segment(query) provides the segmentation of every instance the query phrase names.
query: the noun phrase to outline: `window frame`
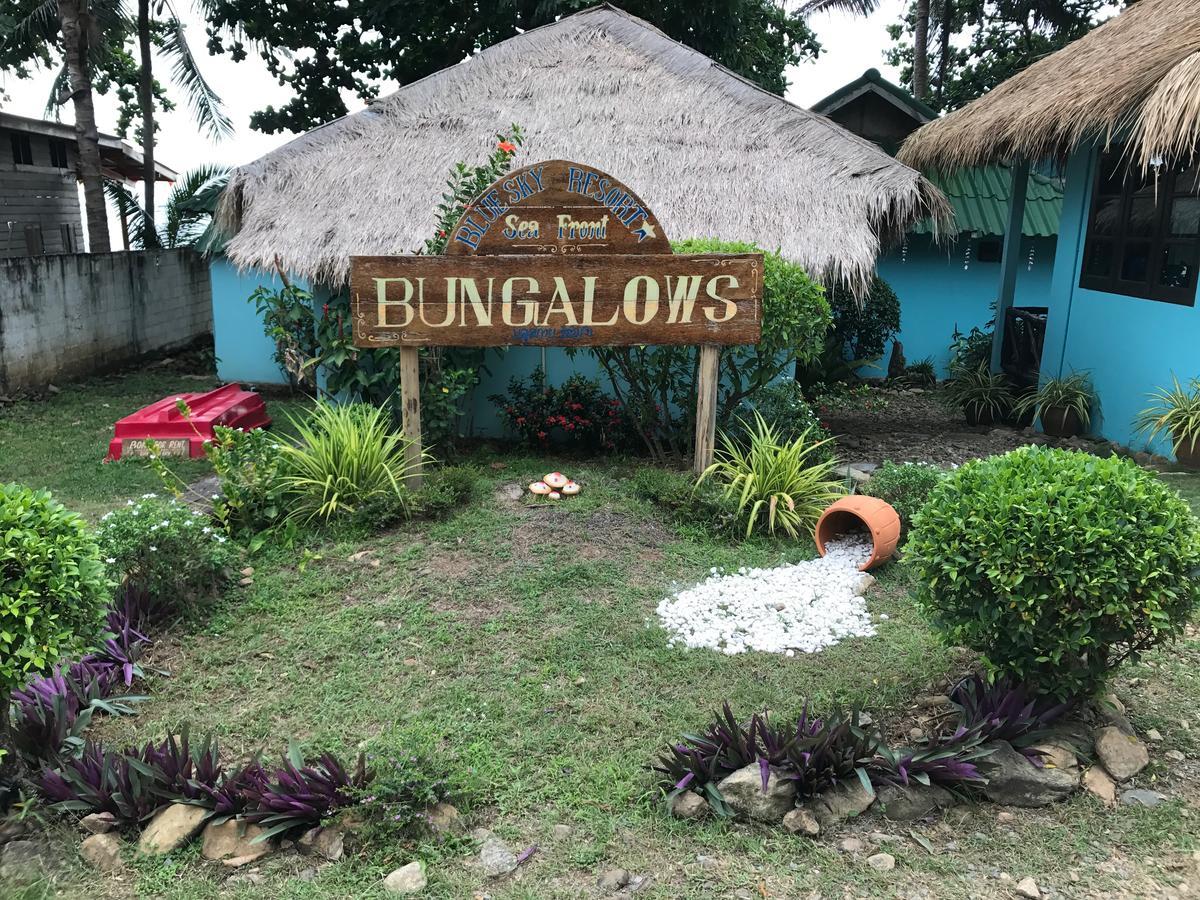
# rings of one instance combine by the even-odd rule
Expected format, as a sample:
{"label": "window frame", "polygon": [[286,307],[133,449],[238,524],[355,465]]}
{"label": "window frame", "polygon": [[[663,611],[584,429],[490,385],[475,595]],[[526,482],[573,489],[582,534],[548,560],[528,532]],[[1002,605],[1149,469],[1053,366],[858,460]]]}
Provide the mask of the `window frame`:
{"label": "window frame", "polygon": [[[51,137],[48,141],[50,163],[52,167],[63,169],[70,169],[70,155],[68,147],[68,142],[64,139]],[[55,157],[61,154],[61,164]]]}
{"label": "window frame", "polygon": [[17,131],[11,131],[10,138],[13,164],[18,166],[25,165],[34,165],[31,136],[25,132]]}
{"label": "window frame", "polygon": [[[1189,307],[1195,306],[1200,275],[1200,235],[1173,236],[1169,228],[1174,201],[1182,197],[1200,197],[1200,192],[1177,186],[1177,173],[1172,167],[1159,176],[1152,228],[1147,235],[1133,232],[1130,227],[1130,209],[1139,196],[1135,183],[1122,179],[1120,194],[1102,193],[1105,172],[1127,157],[1123,147],[1097,154],[1090,199],[1088,206],[1078,284],[1080,288]],[[1177,287],[1160,284],[1166,251],[1175,244],[1193,249],[1191,286]],[[1122,277],[1126,246],[1132,244],[1149,244],[1146,279],[1131,280]],[[1116,226],[1111,232],[1096,235],[1093,231],[1101,203],[1115,199],[1121,201]],[[1098,245],[1108,245],[1111,263],[1110,271],[1105,275],[1088,274],[1087,265],[1091,252]]]}

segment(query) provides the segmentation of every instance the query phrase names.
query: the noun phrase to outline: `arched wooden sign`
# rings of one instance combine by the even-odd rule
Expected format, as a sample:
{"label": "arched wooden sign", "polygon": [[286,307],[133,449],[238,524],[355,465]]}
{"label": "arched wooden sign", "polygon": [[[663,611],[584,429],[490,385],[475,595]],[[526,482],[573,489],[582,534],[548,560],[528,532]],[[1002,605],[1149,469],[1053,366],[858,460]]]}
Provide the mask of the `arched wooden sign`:
{"label": "arched wooden sign", "polygon": [[412,441],[413,462],[420,461],[419,346],[623,346],[649,344],[699,345],[695,469],[701,472],[712,460],[715,432],[719,345],[756,344],[761,334],[763,254],[674,254],[658,220],[633,191],[607,174],[583,164],[554,160],[525,166],[506,175],[469,204],[453,230],[444,256],[351,257],[350,286],[355,346],[400,348],[404,430]]}
{"label": "arched wooden sign", "polygon": [[510,254],[666,254],[673,252],[661,224],[638,196],[622,182],[594,168],[560,159],[524,166],[500,180],[469,205],[448,238],[447,256]]}

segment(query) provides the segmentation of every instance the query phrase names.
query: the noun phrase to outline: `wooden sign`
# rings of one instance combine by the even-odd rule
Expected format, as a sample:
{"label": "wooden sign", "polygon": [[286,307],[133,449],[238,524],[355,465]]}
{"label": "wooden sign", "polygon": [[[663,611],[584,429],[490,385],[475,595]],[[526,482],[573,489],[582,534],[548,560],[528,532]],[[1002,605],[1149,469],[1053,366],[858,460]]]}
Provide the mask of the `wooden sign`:
{"label": "wooden sign", "polygon": [[470,204],[449,236],[446,256],[505,254],[671,254],[671,246],[658,220],[635,193],[622,182],[592,167],[562,160],[552,160],[522,167],[501,179]]}
{"label": "wooden sign", "polygon": [[588,255],[564,256],[352,257],[350,282],[355,345],[367,347],[400,346],[611,346],[653,344],[755,344],[761,335],[762,256],[758,254],[662,255]]}
{"label": "wooden sign", "polygon": [[351,257],[350,286],[355,346],[367,348],[399,347],[403,432],[410,438],[411,487],[420,486],[421,440],[418,348],[424,346],[621,346],[651,344],[699,345],[694,471],[702,472],[713,459],[720,346],[757,343],[761,334],[763,254],[674,254],[660,223],[639,197],[622,182],[592,167],[560,159],[525,166],[504,176],[470,203],[451,232],[444,256]]}

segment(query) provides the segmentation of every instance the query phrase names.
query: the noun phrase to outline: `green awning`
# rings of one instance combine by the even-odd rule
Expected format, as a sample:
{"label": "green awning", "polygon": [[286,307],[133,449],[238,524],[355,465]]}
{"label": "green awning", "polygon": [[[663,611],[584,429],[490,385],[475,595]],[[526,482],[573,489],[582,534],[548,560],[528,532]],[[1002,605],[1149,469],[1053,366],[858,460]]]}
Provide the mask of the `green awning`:
{"label": "green awning", "polygon": [[[948,196],[954,212],[956,231],[971,232],[981,235],[1003,236],[1008,218],[1008,207],[1011,191],[1011,172],[1006,166],[992,165],[927,176]],[[1040,237],[1057,236],[1063,201],[1063,188],[1061,180],[1031,171],[1028,181],[1022,233],[1026,236]],[[911,229],[912,233],[929,234],[932,230],[930,222],[924,219]]]}

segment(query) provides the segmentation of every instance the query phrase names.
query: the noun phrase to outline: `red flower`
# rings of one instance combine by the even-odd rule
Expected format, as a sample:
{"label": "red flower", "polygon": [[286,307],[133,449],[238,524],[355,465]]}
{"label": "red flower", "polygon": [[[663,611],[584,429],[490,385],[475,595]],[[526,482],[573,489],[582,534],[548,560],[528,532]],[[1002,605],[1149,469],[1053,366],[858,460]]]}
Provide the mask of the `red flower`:
{"label": "red flower", "polygon": [[323,314],[328,317],[329,309],[330,308],[328,303],[327,303],[323,305]]}
{"label": "red flower", "polygon": [[497,144],[498,149],[507,153],[515,153],[517,149],[516,145],[508,141],[502,141]]}
{"label": "red flower", "polygon": [[547,436],[547,432],[543,431],[537,432],[538,439],[545,440]]}
{"label": "red flower", "polygon": [[448,233],[444,230],[439,230],[438,235],[440,237],[445,237]]}
{"label": "red flower", "polygon": [[521,416],[516,418],[516,424],[520,425],[524,423],[526,420],[524,416]]}

